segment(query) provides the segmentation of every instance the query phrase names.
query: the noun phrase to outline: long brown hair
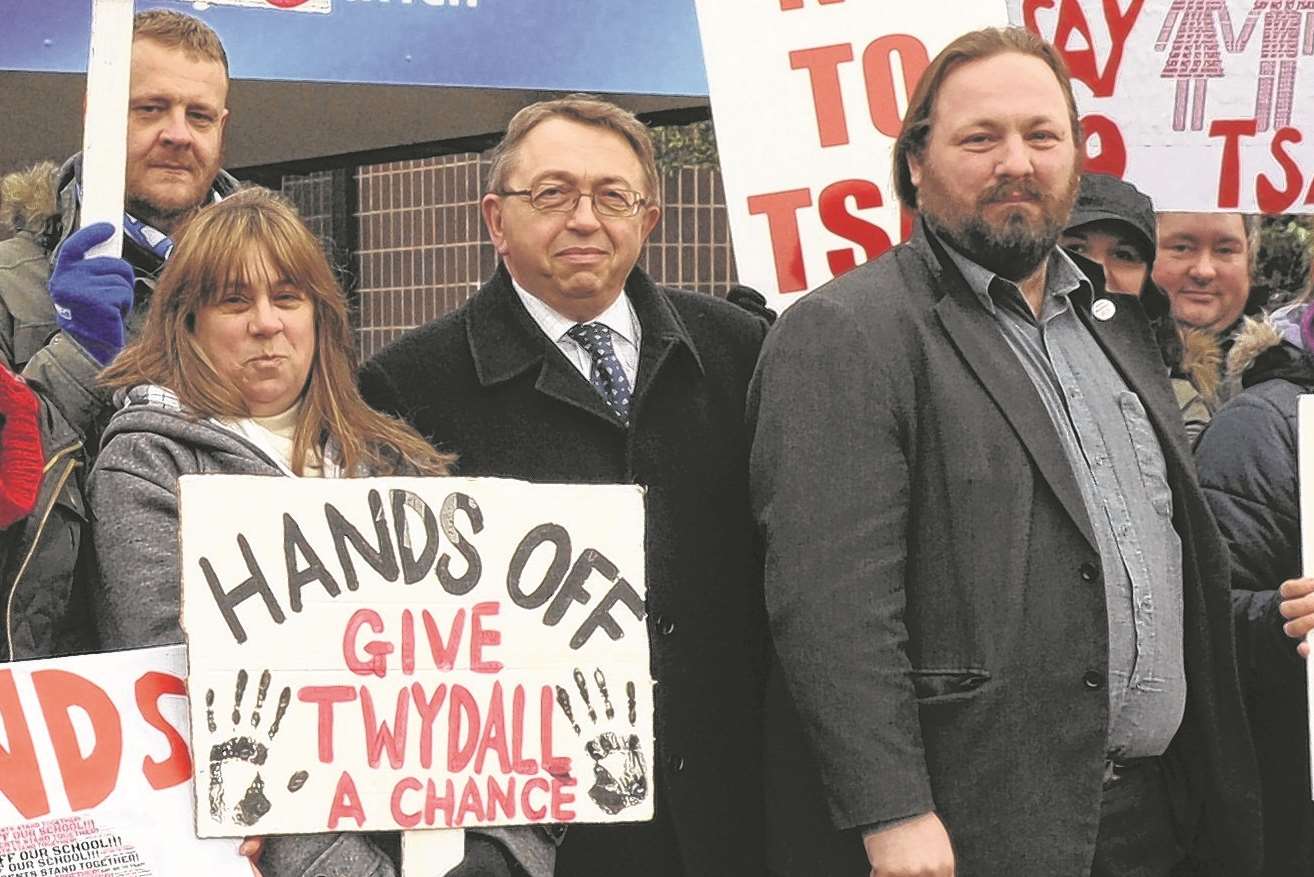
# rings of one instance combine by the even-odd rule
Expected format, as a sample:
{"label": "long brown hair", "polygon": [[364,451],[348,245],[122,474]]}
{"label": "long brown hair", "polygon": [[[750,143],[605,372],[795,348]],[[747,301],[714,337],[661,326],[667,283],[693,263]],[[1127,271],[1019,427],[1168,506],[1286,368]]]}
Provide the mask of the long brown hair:
{"label": "long brown hair", "polygon": [[100,376],[101,383],[114,389],[152,383],[172,390],[185,408],[199,417],[250,417],[250,412],[238,389],[215,368],[199,345],[194,332],[197,313],[218,301],[223,292],[241,281],[263,253],[270,267],[301,289],[313,303],[316,346],[301,404],[293,445],[293,471],[300,475],[307,456],[332,439],[346,475],[393,474],[411,468],[427,475],[445,474],[454,457],[437,452],[407,424],[369,408],[356,387],[356,364],[344,295],[331,270],[321,246],[288,201],[264,188],[250,187],[198,212],[184,227],[156,287],[141,333]]}
{"label": "long brown hair", "polygon": [[1015,53],[1038,58],[1046,63],[1058,81],[1067,105],[1074,144],[1081,148],[1081,126],[1067,66],[1057,49],[1040,37],[1021,27],[998,28],[990,27],[966,33],[958,37],[936,56],[922,74],[910,97],[902,128],[893,150],[896,194],[907,209],[917,208],[917,189],[912,181],[908,161],[909,156],[920,158],[929,139],[935,105],[941,88],[948,75],[963,64],[1008,53]]}

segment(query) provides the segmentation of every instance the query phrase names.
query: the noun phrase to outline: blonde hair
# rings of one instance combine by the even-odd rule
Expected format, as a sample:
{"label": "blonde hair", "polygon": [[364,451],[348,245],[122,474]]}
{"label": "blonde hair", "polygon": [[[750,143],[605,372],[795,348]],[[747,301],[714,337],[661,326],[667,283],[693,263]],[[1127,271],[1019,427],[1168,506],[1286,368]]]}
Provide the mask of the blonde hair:
{"label": "blonde hair", "polygon": [[200,417],[247,417],[251,414],[238,388],[220,373],[201,348],[195,334],[196,315],[236,284],[246,281],[252,265],[262,254],[273,272],[291,280],[310,300],[314,309],[315,349],[303,394],[294,438],[293,471],[300,475],[307,458],[331,439],[347,475],[394,474],[409,467],[427,475],[445,474],[455,457],[437,452],[407,424],[369,408],[356,386],[356,363],[344,294],[334,277],[321,246],[288,201],[264,188],[250,187],[198,212],[186,223],[156,287],[141,333],[100,376],[102,384],[115,389],[151,383],[171,389],[186,409]]}
{"label": "blonde hair", "polygon": [[229,72],[228,59],[221,41],[215,31],[202,21],[194,17],[174,10],[155,9],[138,13],[133,17],[133,40],[148,39],[168,49],[180,50],[192,57],[221,63],[227,77]]}
{"label": "blonde hair", "polygon": [[498,195],[505,191],[519,146],[532,130],[540,124],[553,118],[562,118],[579,123],[612,131],[624,138],[636,154],[643,172],[647,204],[660,205],[660,188],[654,148],[648,128],[629,111],[591,95],[576,93],[559,99],[534,103],[518,111],[509,123],[505,136],[493,150],[488,178],[488,191]]}

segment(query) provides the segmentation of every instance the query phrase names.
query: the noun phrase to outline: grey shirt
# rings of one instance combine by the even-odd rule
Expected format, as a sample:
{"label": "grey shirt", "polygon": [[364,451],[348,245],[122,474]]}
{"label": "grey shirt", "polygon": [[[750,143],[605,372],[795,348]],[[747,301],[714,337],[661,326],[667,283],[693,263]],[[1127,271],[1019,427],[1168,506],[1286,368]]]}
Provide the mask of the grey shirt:
{"label": "grey shirt", "polygon": [[1018,287],[945,245],[948,252],[1030,378],[1050,416],[1079,487],[1099,550],[1106,595],[1108,632],[1109,754],[1123,759],[1163,754],[1179,727],[1185,709],[1181,544],[1172,522],[1173,501],[1161,448],[1140,399],[1127,386],[1075,311],[1069,294],[1090,283],[1066,254],[1056,248],[1050,255],[1041,317],[1035,317]]}

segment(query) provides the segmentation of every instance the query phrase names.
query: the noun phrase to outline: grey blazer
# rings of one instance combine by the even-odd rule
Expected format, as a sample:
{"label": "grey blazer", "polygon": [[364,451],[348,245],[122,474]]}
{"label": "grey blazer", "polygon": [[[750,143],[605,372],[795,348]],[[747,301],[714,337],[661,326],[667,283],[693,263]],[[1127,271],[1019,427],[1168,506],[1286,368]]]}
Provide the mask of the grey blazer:
{"label": "grey blazer", "polygon": [[[778,666],[767,706],[768,853],[773,870],[783,874],[862,873],[861,827],[934,809],[946,823],[962,875],[1088,874],[1099,820],[1107,723],[1107,625],[1100,562],[1078,489],[1043,403],[989,316],[920,223],[911,241],[821,287],[787,310],[768,337],[750,393],[752,503],[766,542],[765,593]],[[1137,298],[1105,295],[1099,270],[1082,261],[1098,297],[1113,297],[1116,314],[1105,322],[1090,318],[1090,293],[1073,295],[1078,313],[1148,412],[1164,452],[1183,552],[1187,709],[1166,762],[1195,794],[1177,803],[1184,840],[1194,845],[1197,832],[1213,842],[1202,854],[1231,876],[1254,873],[1260,853],[1255,766],[1235,671],[1226,553],[1197,485],[1175,401]]]}

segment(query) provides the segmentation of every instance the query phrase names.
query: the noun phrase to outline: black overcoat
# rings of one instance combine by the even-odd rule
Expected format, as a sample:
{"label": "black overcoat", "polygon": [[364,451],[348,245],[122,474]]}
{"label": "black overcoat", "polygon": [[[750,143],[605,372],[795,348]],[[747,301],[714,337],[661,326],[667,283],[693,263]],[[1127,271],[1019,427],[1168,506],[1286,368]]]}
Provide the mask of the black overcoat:
{"label": "black overcoat", "polygon": [[463,307],[410,333],[372,359],[362,370],[361,387],[369,404],[407,419],[438,448],[459,453],[455,475],[516,477],[538,482],[635,483],[646,486],[647,615],[656,688],[656,820],[651,824],[570,827],[558,855],[558,876],[761,875],[763,842],[760,738],[765,639],[760,560],[748,507],[745,397],[766,324],[716,297],[658,287],[636,268],[625,285],[642,327],[640,358],[629,429],[608,409],[599,394],[535,324],[517,297],[504,267]]}
{"label": "black overcoat", "polygon": [[[860,828],[935,809],[947,825],[963,876],[1088,875],[1099,821],[1108,722],[1106,605],[1099,556],[1076,482],[1046,409],[1019,361],[952,263],[919,226],[912,240],[807,296],[784,313],[766,342],[748,406],[755,431],[750,468],[755,512],[765,532],[767,609],[784,682],[767,702],[772,735],[767,757],[768,834],[774,871],[790,875],[864,874]],[[1137,298],[1106,295],[1097,271],[1093,289],[1072,294],[1075,310],[1148,413],[1164,455],[1174,526],[1182,541],[1187,712],[1165,760],[1177,788],[1191,792],[1178,814],[1185,834],[1208,839],[1216,874],[1253,874],[1260,854],[1255,766],[1234,664],[1227,553],[1197,483],[1172,391]],[[1092,298],[1104,299],[1103,320],[1091,317]]]}

